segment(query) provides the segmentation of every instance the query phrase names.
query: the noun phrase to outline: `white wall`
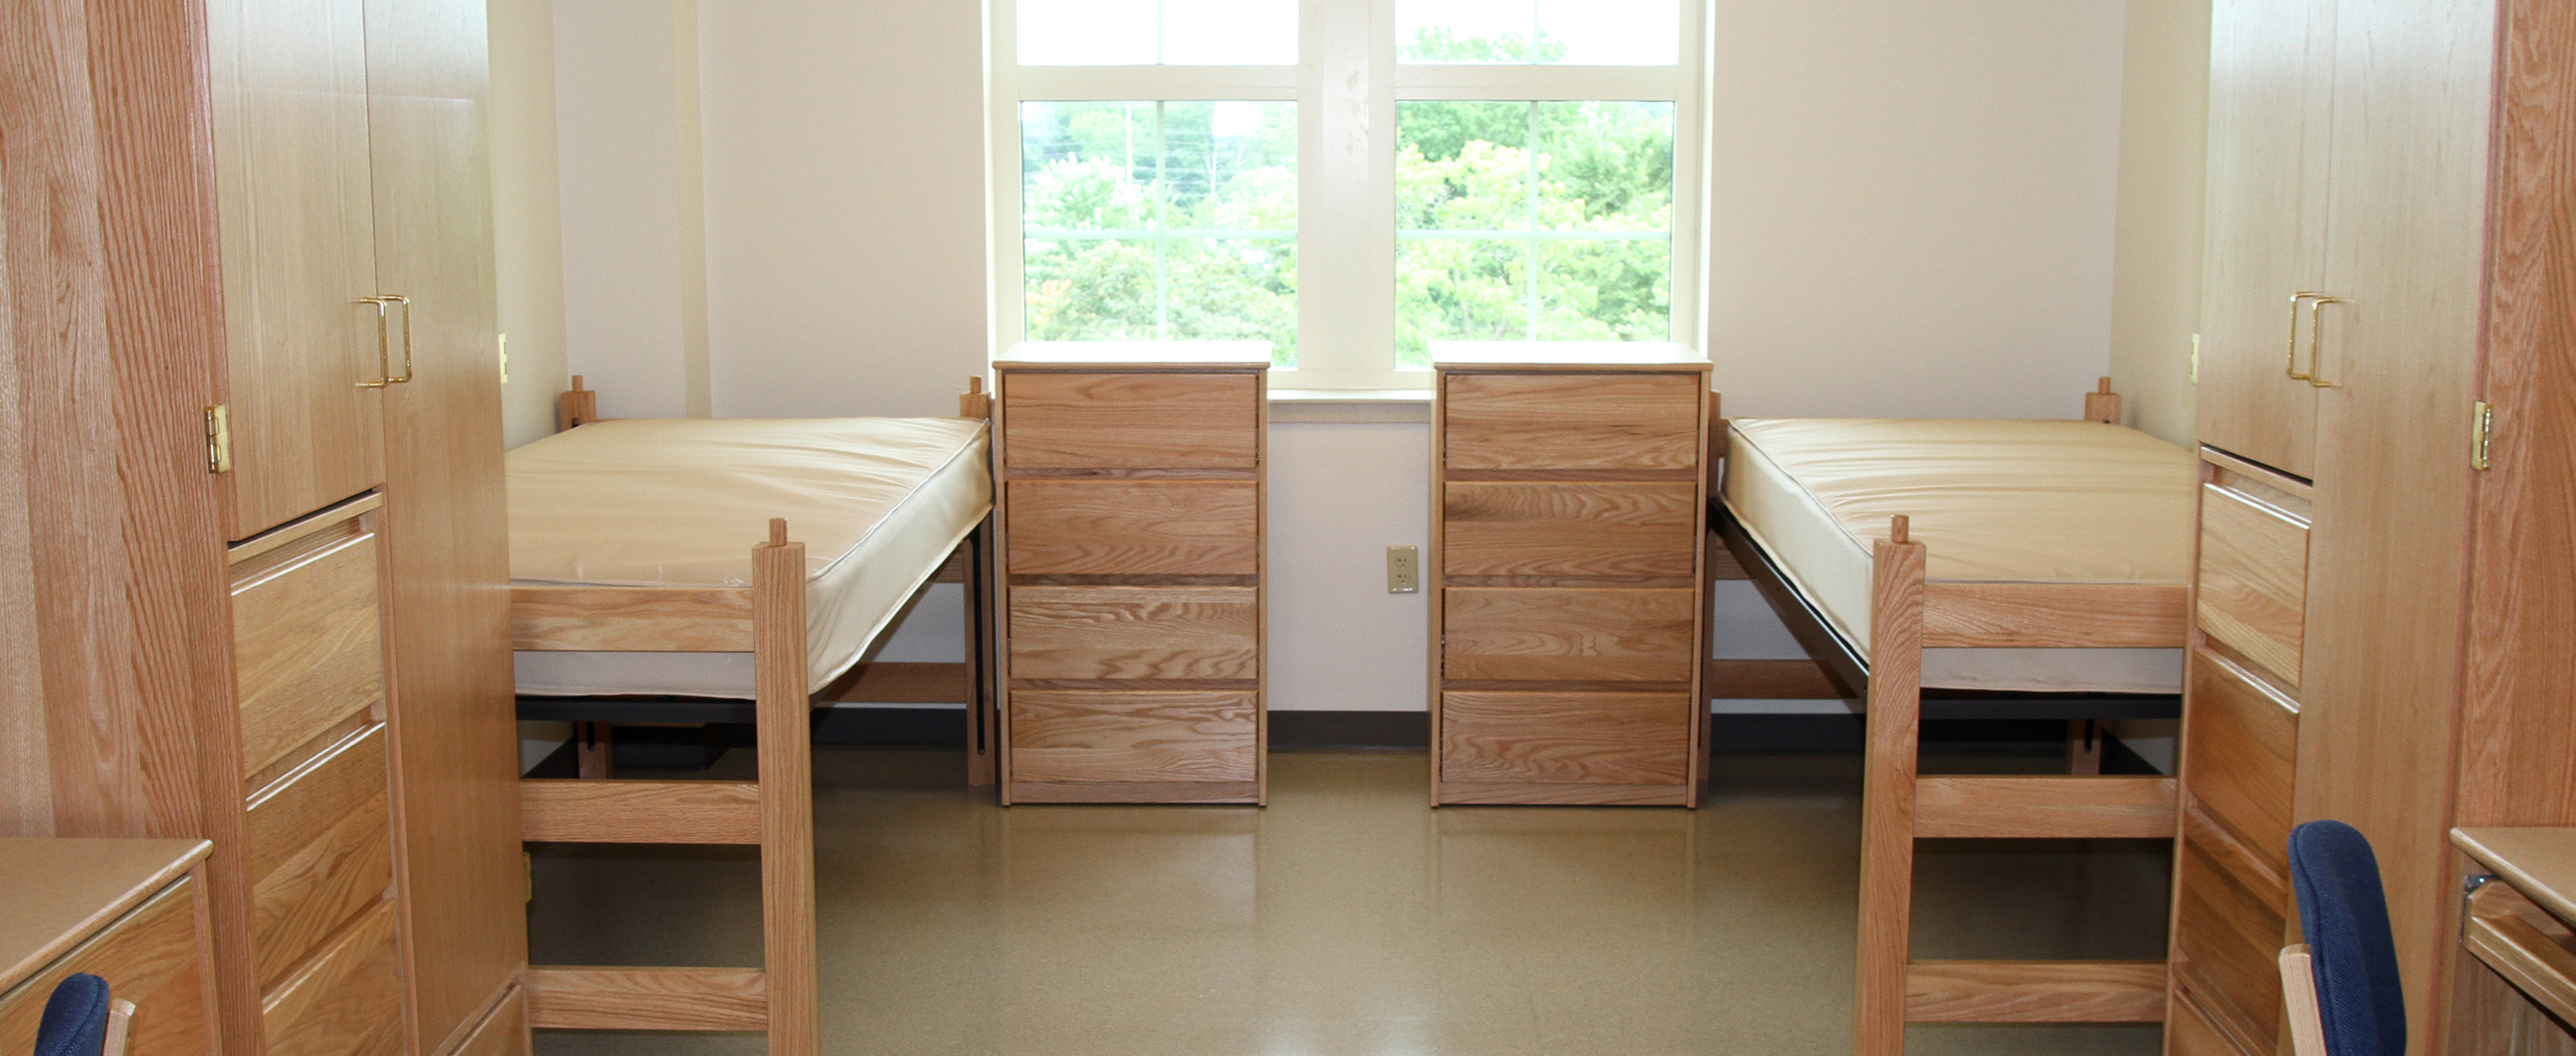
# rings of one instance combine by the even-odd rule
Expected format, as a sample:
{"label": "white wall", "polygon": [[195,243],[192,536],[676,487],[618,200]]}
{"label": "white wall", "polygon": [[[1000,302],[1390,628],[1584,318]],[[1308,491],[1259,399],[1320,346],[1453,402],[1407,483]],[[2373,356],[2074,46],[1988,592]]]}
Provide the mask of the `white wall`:
{"label": "white wall", "polygon": [[[2152,252],[2115,252],[2115,231],[2148,238],[2174,222],[2177,172],[2197,188],[2197,158],[2148,158],[2196,135],[2180,125],[2198,111],[2187,0],[1713,0],[1712,225],[1708,340],[1729,414],[2071,416],[2095,377],[2113,370],[2116,306],[2173,304],[2179,235]],[[727,416],[952,413],[951,393],[985,356],[981,4],[729,0],[552,0],[566,364],[602,390],[605,414],[679,415],[698,405]],[[1274,424],[1271,523],[1273,706],[1285,709],[1409,709],[1423,706],[1423,600],[1383,592],[1383,547],[1425,541],[1428,442],[1421,424]],[[1754,600],[1720,599],[1721,655],[1772,655],[1786,649]],[[2121,328],[2124,370],[2169,382],[2171,313],[2140,309],[2155,322]],[[926,609],[882,656],[933,658],[955,616]],[[689,297],[704,298],[704,360],[693,360]],[[2164,422],[2174,400],[2161,388],[2131,406]],[[2124,92],[2124,65],[2153,62]]]}
{"label": "white wall", "polygon": [[1715,0],[1709,347],[1728,415],[2071,417],[2108,362],[2123,30],[2121,0]]}
{"label": "white wall", "polygon": [[953,415],[955,395],[986,363],[981,11],[974,0],[910,3],[834,0],[724,0],[703,7],[701,37],[709,318],[715,414],[729,416]]}
{"label": "white wall", "polygon": [[503,392],[506,445],[514,448],[553,431],[554,398],[566,382],[565,309],[560,178],[558,167],[553,7],[549,0],[490,0],[488,7],[495,255],[499,329],[507,341],[508,373]]}
{"label": "white wall", "polygon": [[2199,320],[2205,174],[2208,56],[2211,11],[2208,0],[2131,0],[2128,4],[2114,291],[2111,372],[2132,425],[2178,443],[2190,443],[2195,415],[2189,353]]}

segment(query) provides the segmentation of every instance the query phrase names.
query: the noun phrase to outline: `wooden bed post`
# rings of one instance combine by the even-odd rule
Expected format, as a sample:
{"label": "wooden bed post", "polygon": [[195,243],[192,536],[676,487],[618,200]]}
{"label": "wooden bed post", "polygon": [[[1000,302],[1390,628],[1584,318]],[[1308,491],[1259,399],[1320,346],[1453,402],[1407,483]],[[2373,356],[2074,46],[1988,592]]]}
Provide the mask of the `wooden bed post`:
{"label": "wooden bed post", "polygon": [[[996,712],[999,693],[994,681],[999,659],[993,655],[995,607],[994,553],[996,516],[988,513],[963,543],[968,555],[965,579],[968,688],[967,695],[967,784],[971,787],[993,786],[999,781],[998,719]],[[959,417],[990,421],[994,404],[983,375],[970,376],[967,390],[959,396]],[[990,436],[988,442],[998,447],[999,436]]]}
{"label": "wooden bed post", "polygon": [[2106,375],[2098,379],[2096,391],[2084,395],[2084,419],[2092,422],[2117,425],[2122,422],[2122,408],[2121,397],[2112,391],[2112,379]]}
{"label": "wooden bed post", "polygon": [[812,826],[810,706],[805,582],[807,575],[805,544],[789,541],[784,519],[771,519],[769,541],[754,549],[754,601],[755,680],[766,1014],[769,1056],[816,1056],[819,1052],[819,1008]]}
{"label": "wooden bed post", "polygon": [[1866,725],[1855,1031],[1855,1053],[1861,1056],[1899,1056],[1903,1053],[1908,970],[1915,799],[1918,756],[1926,546],[1910,539],[1909,517],[1893,517],[1889,539],[1876,543]]}
{"label": "wooden bed post", "polygon": [[559,395],[557,421],[558,432],[566,431],[583,424],[598,420],[597,405],[597,392],[584,388],[584,376],[574,375],[570,378],[571,388]]}

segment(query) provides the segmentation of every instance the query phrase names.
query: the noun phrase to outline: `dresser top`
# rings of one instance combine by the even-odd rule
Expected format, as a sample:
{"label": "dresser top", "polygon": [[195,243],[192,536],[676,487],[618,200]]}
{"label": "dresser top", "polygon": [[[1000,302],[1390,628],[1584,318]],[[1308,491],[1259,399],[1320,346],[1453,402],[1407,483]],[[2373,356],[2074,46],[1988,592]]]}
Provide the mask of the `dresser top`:
{"label": "dresser top", "polygon": [[5,991],[42,970],[74,946],[179,877],[206,857],[212,845],[203,840],[0,837],[0,991]]}
{"label": "dresser top", "polygon": [[1708,371],[1712,367],[1706,356],[1689,346],[1675,342],[1473,341],[1433,341],[1428,344],[1434,368],[1446,370],[1509,369],[1592,370],[1622,370],[1645,369]]}
{"label": "dresser top", "polygon": [[2576,920],[2576,827],[2480,827],[2452,829],[2450,838],[2457,847],[2499,875],[2528,898],[2562,920]]}
{"label": "dresser top", "polygon": [[1267,368],[1272,362],[1274,345],[1266,341],[1031,341],[1015,344],[993,364],[997,368],[1090,366],[1145,370],[1159,369],[1225,367],[1234,368]]}

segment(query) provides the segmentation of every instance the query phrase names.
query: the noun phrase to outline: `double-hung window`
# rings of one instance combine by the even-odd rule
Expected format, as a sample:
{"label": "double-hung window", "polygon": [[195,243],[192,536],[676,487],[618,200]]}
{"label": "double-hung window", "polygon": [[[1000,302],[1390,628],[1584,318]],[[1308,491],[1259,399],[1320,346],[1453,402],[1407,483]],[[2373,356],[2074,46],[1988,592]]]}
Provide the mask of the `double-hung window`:
{"label": "double-hung window", "polygon": [[1457,341],[1698,341],[1702,0],[992,0],[993,330],[1002,348],[1019,341],[1266,340],[1276,348],[1274,385],[1305,388],[1418,387],[1433,343]]}

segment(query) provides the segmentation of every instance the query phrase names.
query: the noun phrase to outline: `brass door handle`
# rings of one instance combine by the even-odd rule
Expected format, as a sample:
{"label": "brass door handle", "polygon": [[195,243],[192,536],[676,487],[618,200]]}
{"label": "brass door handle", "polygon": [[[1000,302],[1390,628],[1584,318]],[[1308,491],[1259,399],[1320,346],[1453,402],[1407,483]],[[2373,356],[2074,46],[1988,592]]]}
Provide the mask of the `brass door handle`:
{"label": "brass door handle", "polygon": [[2346,303],[2342,298],[2316,294],[2309,302],[2310,330],[2309,355],[2309,373],[2303,377],[2315,388],[2333,388],[2335,384],[2318,378],[2322,328],[2321,310],[2323,305]]}
{"label": "brass door handle", "polygon": [[[2291,380],[2313,381],[2312,372],[2304,373],[2298,370],[2298,339],[2299,311],[2302,303],[2325,295],[2312,291],[2295,292],[2291,300],[2284,375]],[[2313,356],[2310,363],[2313,369]]]}
{"label": "brass door handle", "polygon": [[[391,294],[357,298],[353,303],[373,305],[378,316],[379,360],[379,380],[357,382],[358,387],[379,388],[411,381],[413,377],[410,301],[405,295]],[[398,304],[403,307],[402,335],[403,341],[403,367],[399,376],[392,370],[389,306]]]}

